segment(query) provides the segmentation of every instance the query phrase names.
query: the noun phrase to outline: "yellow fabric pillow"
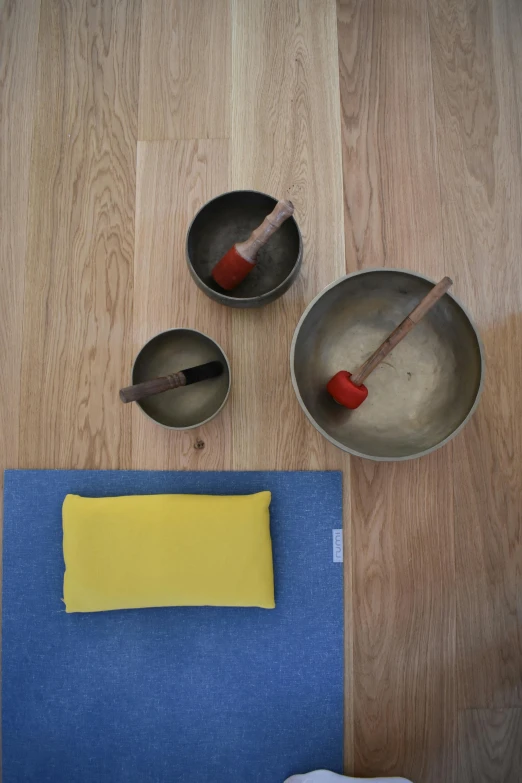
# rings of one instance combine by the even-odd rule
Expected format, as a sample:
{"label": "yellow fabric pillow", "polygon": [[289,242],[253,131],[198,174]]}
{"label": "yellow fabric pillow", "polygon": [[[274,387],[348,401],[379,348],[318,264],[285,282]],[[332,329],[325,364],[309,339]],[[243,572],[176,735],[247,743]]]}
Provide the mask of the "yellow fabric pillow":
{"label": "yellow fabric pillow", "polygon": [[64,577],[64,600],[67,612],[88,612],[145,607],[201,605],[275,607],[269,509],[271,493],[266,491],[246,496],[212,496],[178,495],[134,496],[93,499],[67,494],[63,506],[63,550],[66,569]]}

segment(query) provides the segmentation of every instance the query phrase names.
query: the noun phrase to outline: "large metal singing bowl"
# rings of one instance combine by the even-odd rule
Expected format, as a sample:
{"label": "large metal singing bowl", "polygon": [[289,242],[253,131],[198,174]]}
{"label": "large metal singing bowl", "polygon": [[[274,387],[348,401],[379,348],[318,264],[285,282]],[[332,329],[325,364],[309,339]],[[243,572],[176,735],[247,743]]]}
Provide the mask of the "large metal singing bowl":
{"label": "large metal singing bowl", "polygon": [[435,283],[424,276],[402,270],[374,269],[349,275],[333,283],[317,296],[304,312],[296,328],[291,349],[291,368],[293,385],[299,401],[310,421],[326,438],[341,449],[357,456],[377,460],[404,460],[422,456],[442,446],[464,426],[476,408],[483,385],[483,352],[480,337],[464,307],[451,295],[446,294],[370,376],[365,383],[369,392],[367,400],[356,410],[349,410],[336,403],[326,391],[327,382],[339,370],[354,371],[377,347],[427,293]]}

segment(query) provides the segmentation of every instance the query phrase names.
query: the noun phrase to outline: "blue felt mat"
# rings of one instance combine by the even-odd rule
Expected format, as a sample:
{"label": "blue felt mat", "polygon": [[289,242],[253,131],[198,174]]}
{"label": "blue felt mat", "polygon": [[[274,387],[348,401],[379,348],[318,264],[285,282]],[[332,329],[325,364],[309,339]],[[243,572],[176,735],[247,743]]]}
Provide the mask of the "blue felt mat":
{"label": "blue felt mat", "polygon": [[[286,776],[319,767],[342,771],[343,721],[343,625],[342,564],[333,561],[332,530],[342,528],[342,474],[335,472],[230,472],[7,471],[5,475],[2,656],[3,782],[110,783],[282,783]],[[277,605],[275,610],[224,608],[167,608],[66,615],[61,601],[63,573],[61,507],[67,492],[88,496],[169,493],[247,494],[266,489],[273,491],[271,514]]]}

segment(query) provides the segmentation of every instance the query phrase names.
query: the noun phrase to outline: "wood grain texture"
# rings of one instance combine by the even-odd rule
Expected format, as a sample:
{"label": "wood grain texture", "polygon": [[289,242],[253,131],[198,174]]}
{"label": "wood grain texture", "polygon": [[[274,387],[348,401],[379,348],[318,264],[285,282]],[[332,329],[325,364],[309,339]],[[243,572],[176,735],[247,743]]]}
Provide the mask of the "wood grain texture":
{"label": "wood grain texture", "polygon": [[19,412],[25,265],[27,231],[27,211],[29,192],[29,176],[36,81],[37,47],[40,6],[40,1],[21,3],[5,0],[0,5],[0,166],[2,181],[0,192],[0,331],[0,395],[4,403],[0,408],[0,514],[3,495],[3,469],[18,467]]}
{"label": "wood grain texture", "polygon": [[[232,311],[232,359],[238,392],[230,400],[233,419],[233,467],[237,469],[344,469],[345,552],[350,552],[350,531],[349,460],[316,432],[307,421],[298,404],[291,386],[289,356],[292,335],[305,306],[323,287],[344,273],[344,254],[339,101],[335,0],[292,0],[282,3],[272,0],[232,0],[232,53],[231,188],[255,188],[279,198],[290,198],[295,206],[295,216],[303,236],[304,254],[301,274],[286,295],[266,308],[250,311]],[[345,764],[348,772],[353,766],[351,562],[345,557],[345,705]]]}
{"label": "wood grain texture", "polygon": [[131,466],[130,411],[118,401],[118,393],[131,350],[132,283],[140,11],[140,2],[63,2],[43,0],[38,45],[38,75],[29,205],[24,330],[21,382],[20,467],[41,468],[122,468]]}
{"label": "wood grain texture", "polygon": [[519,466],[522,448],[520,347],[522,343],[522,223],[519,216],[522,197],[521,116],[517,100],[520,94],[522,51],[521,27],[522,5],[505,2],[430,0],[430,24],[439,150],[445,255],[455,272],[456,284],[478,321],[484,343],[487,370],[483,400],[472,422],[454,444],[457,602],[458,701],[461,708],[522,706],[522,628],[519,603],[522,589],[522,474]]}
{"label": "wood grain texture", "polygon": [[[192,282],[185,259],[185,239],[190,222],[200,207],[209,199],[228,189],[228,166],[229,144],[227,140],[140,142],[138,146],[138,176],[136,222],[136,257],[134,284],[135,296],[133,336],[134,354],[156,333],[174,327],[196,328],[216,340],[230,359],[231,339],[231,319],[230,310],[208,299]],[[160,428],[144,416],[137,406],[133,406],[133,468],[223,470],[232,468],[231,415],[230,399],[220,415],[203,427],[181,433]],[[236,382],[236,368],[232,361],[232,395],[241,393]],[[126,377],[130,379],[131,366],[129,362]]]}
{"label": "wood grain texture", "polygon": [[[353,459],[351,473],[354,654],[355,771],[359,774],[397,774],[426,783],[455,780],[456,759],[454,544],[451,451],[445,450],[418,461],[399,464],[376,464]],[[396,3],[358,1],[338,3],[339,58],[342,120],[345,221],[347,271],[382,266],[413,269],[436,279],[451,271],[444,262],[427,10],[424,2],[406,0]]]}
{"label": "wood grain texture", "polygon": [[139,126],[139,140],[151,140],[206,138],[225,138],[229,136],[230,98],[230,0],[143,0],[143,14],[141,47]]}
{"label": "wood grain texture", "polygon": [[[329,0],[279,3],[238,0],[233,3],[231,187],[258,189],[279,198],[290,197],[295,206],[295,217],[303,235],[304,253],[302,272],[286,296],[268,307],[258,310],[233,312],[233,344],[241,394],[234,399],[234,434],[240,445],[235,449],[235,465],[259,469],[314,469],[323,466],[328,459],[339,465],[337,452],[313,430],[301,412],[292,389],[289,364],[290,341],[302,311],[317,292],[344,273],[344,258],[338,78],[337,73],[335,4]],[[260,430],[272,432],[272,438],[254,437]],[[257,370],[271,365],[271,377]],[[251,438],[240,435],[251,432]],[[245,132],[245,117],[249,126]]]}
{"label": "wood grain texture", "polygon": [[480,783],[519,783],[522,778],[522,709],[479,709],[463,711],[459,715],[459,781],[480,781]]}
{"label": "wood grain texture", "polygon": [[352,540],[354,607],[354,670],[355,770],[357,774],[401,774],[418,781],[453,781],[456,762],[454,656],[455,625],[453,564],[453,542],[451,526],[451,483],[435,485],[437,475],[447,477],[447,455],[440,451],[420,461],[384,466],[361,461],[352,465]]}

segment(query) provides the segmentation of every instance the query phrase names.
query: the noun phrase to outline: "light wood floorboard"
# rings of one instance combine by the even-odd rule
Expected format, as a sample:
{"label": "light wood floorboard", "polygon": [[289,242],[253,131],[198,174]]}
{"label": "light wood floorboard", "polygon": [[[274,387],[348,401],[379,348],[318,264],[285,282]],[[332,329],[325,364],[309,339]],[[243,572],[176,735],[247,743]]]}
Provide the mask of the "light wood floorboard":
{"label": "light wood floorboard", "polygon": [[123,468],[131,465],[131,411],[120,404],[117,393],[130,361],[133,288],[135,177],[140,21],[140,2],[109,0],[101,6],[84,1],[67,4],[54,0],[43,0],[39,32],[37,88],[30,182],[22,364],[21,373],[20,468]]}
{"label": "light wood floorboard", "polygon": [[447,267],[455,277],[457,289],[477,320],[484,344],[487,371],[483,399],[475,417],[453,445],[456,561],[458,706],[462,708],[522,707],[522,630],[516,604],[522,592],[522,423],[518,412],[522,403],[520,351],[522,343],[522,171],[520,98],[522,39],[517,34],[522,28],[522,5],[483,0],[472,3],[429,0],[429,13],[443,217],[444,249]]}
{"label": "light wood floorboard", "polygon": [[[137,293],[134,303],[133,354],[137,354],[144,343],[160,331],[179,326],[198,329],[217,341],[228,356],[232,346],[230,310],[208,299],[192,282],[185,259],[185,236],[192,217],[206,201],[228,189],[229,140],[139,142],[138,148],[135,269],[134,274],[134,289]],[[133,469],[160,469],[225,470],[232,468],[232,426],[230,400],[219,416],[203,427],[183,432],[174,432],[160,427],[144,416],[138,406],[133,406]],[[240,393],[235,382],[235,367],[232,366],[233,395]]]}
{"label": "light wood floorboard", "polygon": [[[362,775],[397,774],[428,783],[454,780],[456,748],[454,537],[452,453],[448,448],[416,462],[376,464],[354,458],[351,471],[354,640],[353,661],[355,772]],[[391,4],[378,0],[338,3],[339,60],[342,118],[346,259],[347,272],[380,266],[411,269],[437,279],[450,272],[444,259],[427,8],[423,2],[411,0]]]}

